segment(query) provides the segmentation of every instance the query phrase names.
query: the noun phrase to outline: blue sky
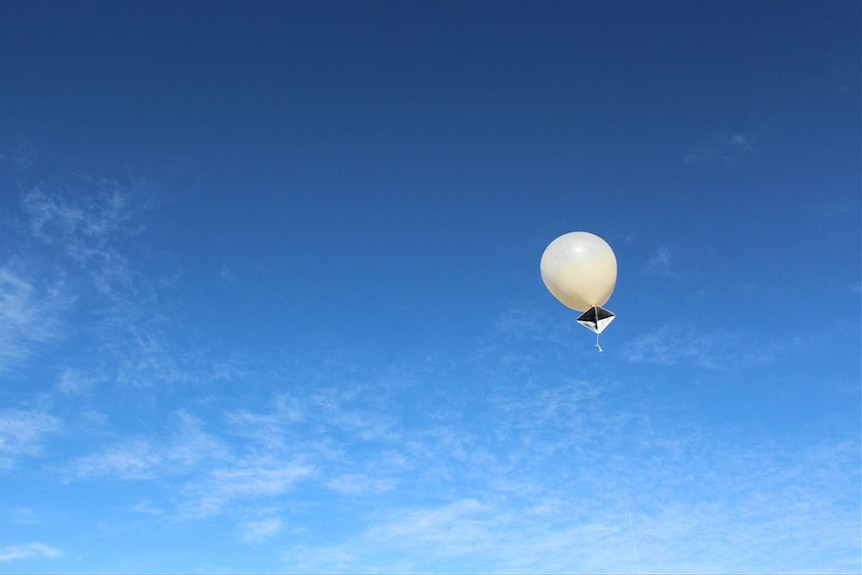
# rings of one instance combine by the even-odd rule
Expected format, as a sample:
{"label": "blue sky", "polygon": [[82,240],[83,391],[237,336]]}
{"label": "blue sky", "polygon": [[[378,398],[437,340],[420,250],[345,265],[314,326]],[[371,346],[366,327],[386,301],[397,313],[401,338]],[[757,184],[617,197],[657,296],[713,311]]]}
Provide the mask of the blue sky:
{"label": "blue sky", "polygon": [[[0,3],[0,100],[2,439],[0,566],[4,572],[218,573],[269,572],[859,573],[860,561],[860,293],[860,76],[862,6],[857,2],[4,2]],[[541,253],[554,237],[574,229],[597,233],[612,245],[620,267],[616,291],[606,306],[618,315],[596,352],[593,336],[545,289],[538,271]]]}

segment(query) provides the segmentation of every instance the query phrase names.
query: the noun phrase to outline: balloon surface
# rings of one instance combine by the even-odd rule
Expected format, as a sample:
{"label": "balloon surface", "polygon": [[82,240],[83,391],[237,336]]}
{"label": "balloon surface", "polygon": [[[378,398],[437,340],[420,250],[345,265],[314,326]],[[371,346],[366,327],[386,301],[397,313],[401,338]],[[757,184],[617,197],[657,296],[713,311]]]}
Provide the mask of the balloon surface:
{"label": "balloon surface", "polygon": [[617,262],[612,249],[603,239],[591,233],[578,231],[567,233],[557,238],[549,244],[542,255],[540,267],[542,278],[547,288],[561,303],[574,310],[585,311],[595,306],[602,306],[610,299],[615,286],[617,274]]}

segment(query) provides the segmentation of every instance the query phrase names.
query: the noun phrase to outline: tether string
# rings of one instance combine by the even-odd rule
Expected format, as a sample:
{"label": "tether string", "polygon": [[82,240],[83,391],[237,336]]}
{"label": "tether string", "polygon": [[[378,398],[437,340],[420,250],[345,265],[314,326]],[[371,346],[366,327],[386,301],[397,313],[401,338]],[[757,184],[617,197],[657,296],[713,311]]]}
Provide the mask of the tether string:
{"label": "tether string", "polygon": [[598,309],[594,306],[593,308],[595,316],[596,336],[596,342],[595,346],[599,352],[603,352],[602,348],[599,341],[600,336],[599,325],[599,316]]}

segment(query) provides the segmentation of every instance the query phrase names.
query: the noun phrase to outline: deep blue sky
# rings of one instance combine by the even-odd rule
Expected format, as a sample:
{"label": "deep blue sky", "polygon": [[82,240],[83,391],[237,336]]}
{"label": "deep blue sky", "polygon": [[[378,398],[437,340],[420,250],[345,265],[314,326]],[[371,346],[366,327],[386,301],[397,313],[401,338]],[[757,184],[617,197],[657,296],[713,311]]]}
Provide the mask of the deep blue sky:
{"label": "deep blue sky", "polygon": [[[2,458],[0,561],[4,572],[858,572],[860,568],[860,378],[861,5],[856,2],[3,2],[0,6],[0,176],[2,231]],[[597,233],[616,250],[620,277],[608,307],[618,315],[597,354],[593,337],[544,288],[538,270],[542,251],[556,236],[575,229]]]}

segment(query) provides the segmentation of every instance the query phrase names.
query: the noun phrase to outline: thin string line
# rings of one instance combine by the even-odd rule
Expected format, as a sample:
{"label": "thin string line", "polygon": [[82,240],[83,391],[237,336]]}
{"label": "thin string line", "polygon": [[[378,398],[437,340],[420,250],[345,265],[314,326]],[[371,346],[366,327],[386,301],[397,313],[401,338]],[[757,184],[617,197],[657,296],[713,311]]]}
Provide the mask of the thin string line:
{"label": "thin string line", "polygon": [[632,519],[627,494],[627,490],[624,484],[624,494],[627,513],[628,520],[630,529],[630,533],[636,562],[637,570],[638,575],[641,575],[641,570],[638,551],[635,537],[633,527]]}

